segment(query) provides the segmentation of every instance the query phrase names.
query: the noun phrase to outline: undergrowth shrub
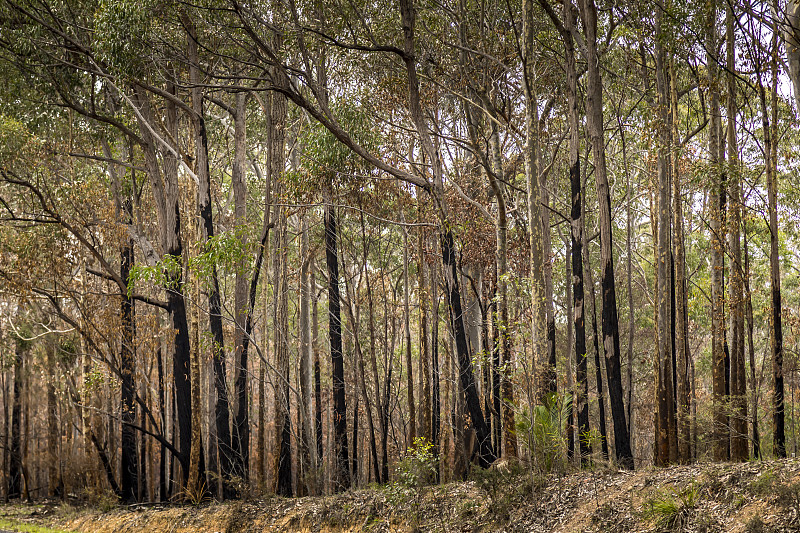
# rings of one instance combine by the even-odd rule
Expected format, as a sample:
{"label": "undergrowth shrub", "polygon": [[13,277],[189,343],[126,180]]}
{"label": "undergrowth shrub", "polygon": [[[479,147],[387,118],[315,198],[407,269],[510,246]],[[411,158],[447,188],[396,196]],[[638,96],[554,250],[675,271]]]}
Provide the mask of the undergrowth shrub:
{"label": "undergrowth shrub", "polygon": [[435,481],[438,462],[433,452],[433,444],[423,437],[419,437],[414,440],[414,446],[408,449],[405,457],[398,462],[395,467],[395,474],[397,483],[409,488],[419,488],[431,484]]}
{"label": "undergrowth shrub", "polygon": [[655,491],[643,504],[643,518],[654,521],[657,529],[673,531],[683,531],[688,521],[698,504],[700,496],[700,487],[697,483],[693,482],[681,489],[671,487]]}
{"label": "undergrowth shrub", "polygon": [[569,465],[567,454],[566,427],[568,419],[572,406],[572,395],[551,393],[547,397],[544,405],[536,405],[530,412],[526,409],[518,413],[516,426],[517,434],[523,444],[529,451],[533,469],[541,473],[565,472]]}

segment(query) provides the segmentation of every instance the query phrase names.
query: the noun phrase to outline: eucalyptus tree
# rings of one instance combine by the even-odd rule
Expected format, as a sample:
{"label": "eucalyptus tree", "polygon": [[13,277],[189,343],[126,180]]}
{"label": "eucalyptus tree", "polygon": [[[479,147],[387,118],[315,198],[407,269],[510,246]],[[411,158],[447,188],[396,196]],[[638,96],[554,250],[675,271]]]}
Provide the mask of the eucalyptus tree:
{"label": "eucalyptus tree", "polygon": [[[283,26],[261,24],[267,14],[251,6],[233,2],[233,8],[241,28],[249,36],[248,50],[258,56],[260,61],[272,68],[272,74],[265,81],[270,88],[281,91],[291,101],[330,131],[335,138],[379,171],[418,187],[434,199],[440,224],[440,245],[451,309],[451,326],[456,342],[460,379],[464,390],[471,421],[478,435],[481,464],[488,465],[496,459],[477,393],[464,323],[453,227],[445,194],[445,169],[441,152],[437,150],[420,93],[420,79],[417,69],[416,37],[415,28],[417,13],[413,3],[405,1],[400,4],[400,27],[386,35],[374,33],[360,12],[356,11],[356,25],[350,28],[359,30],[359,38],[370,44],[363,45],[346,35],[332,34],[329,30],[337,27],[339,17],[347,14],[349,10],[327,13],[325,27],[315,27],[315,21],[301,21],[301,11],[292,3],[288,18],[280,21]],[[315,45],[358,55],[370,53],[383,54],[400,60],[404,67],[396,73],[405,77],[408,102],[405,113],[425,157],[429,171],[407,170],[400,165],[391,164],[362,146],[340,122],[331,108],[325,86],[316,69],[321,56],[310,54],[311,40]],[[270,33],[283,28],[295,28],[290,34],[296,38],[297,61],[280,53],[271,43]],[[387,44],[382,40],[393,38],[403,42],[402,46]],[[381,20],[385,13],[370,13]]]}
{"label": "eucalyptus tree", "polygon": [[579,0],[579,11],[583,27],[587,66],[586,106],[587,132],[591,142],[598,203],[601,247],[602,307],[603,348],[605,357],[607,378],[614,431],[615,453],[620,466],[630,469],[634,466],[629,434],[625,414],[620,363],[619,329],[613,254],[610,195],[606,163],[605,143],[603,128],[603,92],[598,53],[597,16],[597,8],[593,0]]}

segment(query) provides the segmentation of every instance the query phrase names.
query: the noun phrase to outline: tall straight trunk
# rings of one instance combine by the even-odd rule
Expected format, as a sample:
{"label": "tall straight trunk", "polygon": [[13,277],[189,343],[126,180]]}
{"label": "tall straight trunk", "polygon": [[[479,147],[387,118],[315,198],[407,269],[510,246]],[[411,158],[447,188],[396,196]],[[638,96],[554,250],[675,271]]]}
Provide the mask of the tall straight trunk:
{"label": "tall straight trunk", "polygon": [[536,74],[534,68],[534,57],[537,44],[535,37],[536,25],[533,0],[523,0],[523,52],[524,86],[526,103],[525,120],[525,140],[524,156],[527,185],[527,200],[530,247],[530,263],[532,318],[532,336],[534,343],[534,364],[537,369],[537,400],[544,405],[548,400],[549,395],[557,391],[557,377],[548,344],[548,327],[544,270],[545,263],[541,206],[542,200],[539,180],[540,166],[538,143],[538,101],[536,89]]}
{"label": "tall straight trunk", "polygon": [[[136,356],[134,346],[134,303],[127,294],[122,294],[120,312],[121,324],[120,368],[121,380],[121,479],[122,500],[127,503],[132,503],[138,500],[139,482],[138,474],[139,466],[139,459],[136,447],[136,436],[134,426],[136,417],[135,404],[135,392]],[[134,260],[133,243],[129,237],[120,249],[120,277],[127,282]],[[129,196],[122,201],[122,215],[126,224],[132,223],[132,202]]]}
{"label": "tall straight trunk", "polygon": [[[323,468],[323,436],[322,411],[321,369],[320,352],[318,344],[319,327],[318,306],[318,300],[316,288],[316,281],[315,270],[312,257],[312,264],[310,268],[310,282],[312,297],[312,345],[314,365],[314,436],[316,448],[316,460],[314,466],[318,473]],[[316,485],[315,490],[319,491],[321,487]]]}
{"label": "tall straight trunk", "polygon": [[353,486],[358,486],[359,480],[359,441],[360,395],[356,393],[354,397],[351,449],[350,466],[351,469],[350,474],[351,482]]}
{"label": "tall straight trunk", "polygon": [[765,152],[769,155],[766,163],[770,240],[770,270],[771,304],[770,338],[771,344],[773,388],[773,452],[776,457],[786,457],[783,358],[782,307],[779,244],[779,232],[777,216],[777,116],[778,104],[777,89],[778,77],[777,73],[778,33],[777,22],[774,22],[771,61],[771,125],[767,121],[765,90],[759,76],[759,89],[762,111],[762,117],[765,140]]}
{"label": "tall straight trunk", "polygon": [[[223,488],[223,497],[230,497],[234,496],[230,476],[240,476],[244,479],[246,468],[241,452],[243,448],[237,427],[237,443],[233,442],[230,427],[229,404],[227,382],[226,355],[220,348],[214,354],[215,386],[217,401],[215,407],[215,417],[218,449]],[[232,187],[234,195],[234,224],[238,229],[246,225],[247,215],[246,146],[246,93],[241,92],[236,95],[236,113],[234,117],[234,157],[232,173]],[[248,292],[245,261],[242,257],[237,267],[234,289],[234,319],[235,323],[234,342],[234,366],[236,384],[240,385],[239,380],[248,316]],[[236,390],[236,402],[240,401],[241,390]],[[246,245],[244,231],[238,234]]]}
{"label": "tall straight trunk", "polygon": [[[181,20],[187,32],[187,57],[189,64],[189,79],[191,86],[191,96],[193,136],[195,163],[195,172],[198,182],[197,196],[198,210],[201,233],[201,247],[214,237],[214,228],[211,197],[211,179],[209,165],[208,140],[204,112],[204,99],[200,69],[197,35],[193,22],[186,13],[181,13]],[[211,266],[211,277],[208,289],[209,328],[213,340],[211,354],[213,359],[225,359],[223,326],[222,325],[220,291],[216,263]],[[226,425],[228,405],[226,396],[219,407],[215,408],[215,418],[221,418],[217,409],[225,409],[224,420],[217,420],[217,431],[223,429],[223,437],[230,432],[220,426]],[[222,469],[223,487],[230,472],[223,469],[229,465],[223,452]],[[230,444],[223,441],[216,444],[226,452]],[[201,416],[195,405],[195,417]],[[217,399],[221,396],[218,390]],[[195,380],[199,387],[199,379]]]}
{"label": "tall straight trunk", "polygon": [[[774,339],[772,343],[773,359],[773,382],[774,386],[773,407],[773,435],[774,441],[773,446],[775,455],[779,457],[786,457],[785,441],[784,381],[783,376],[783,345],[781,315],[782,316],[778,243],[779,242],[777,220],[777,154],[778,146],[777,131],[778,106],[779,102],[777,93],[778,81],[778,37],[777,20],[773,20],[773,27],[772,60],[770,65],[771,73],[771,118],[772,122],[771,139],[772,137],[770,163],[773,169],[772,198],[770,213],[771,250],[770,255],[772,298],[772,326]],[[776,10],[778,2],[774,2]]]}
{"label": "tall straight trunk", "polygon": [[709,151],[712,174],[711,215],[712,279],[711,313],[712,317],[712,388],[713,430],[713,458],[718,461],[727,460],[727,435],[728,421],[725,404],[726,392],[726,382],[724,340],[725,336],[723,310],[723,259],[724,255],[723,242],[723,199],[725,195],[721,182],[720,112],[719,79],[716,54],[717,48],[716,21],[717,8],[715,0],[711,0],[706,22],[706,44],[710,93]]}
{"label": "tall straight trunk", "polygon": [[324,192],[325,196],[324,217],[327,267],[328,271],[329,329],[333,398],[334,450],[334,487],[336,491],[347,489],[350,485],[350,480],[348,462],[348,446],[344,370],[344,361],[342,347],[339,283],[339,271],[337,245],[337,224],[335,210],[332,201],[330,188],[326,188]]}
{"label": "tall straight trunk", "polygon": [[308,218],[310,214],[306,211],[301,215],[300,228],[300,271],[299,334],[300,338],[298,360],[299,358],[299,376],[301,392],[299,410],[300,410],[301,438],[299,444],[300,472],[306,483],[306,491],[309,495],[312,489],[310,482],[311,465],[317,462],[311,456],[316,454],[316,448],[312,446],[313,438],[312,389],[312,361],[313,357],[311,339],[310,306],[312,289],[310,284],[309,227]]}
{"label": "tall straight trunk", "polygon": [[[164,366],[162,350],[160,344],[156,351],[156,357],[158,388],[158,402],[160,414],[161,431],[167,437],[167,411],[164,376]],[[162,443],[159,452],[159,501],[168,501],[168,485],[167,480],[168,476],[167,469],[167,447]]]}
{"label": "tall straight trunk", "polygon": [[449,296],[450,314],[452,331],[455,338],[457,356],[459,365],[459,375],[472,425],[476,432],[480,451],[478,461],[483,468],[489,466],[496,458],[487,426],[481,407],[474,379],[472,364],[472,356],[469,351],[464,324],[456,258],[455,239],[445,199],[444,172],[442,159],[432,140],[421,104],[419,81],[416,68],[415,45],[415,32],[416,13],[412,0],[401,0],[399,6],[404,37],[404,57],[408,86],[408,101],[409,111],[425,155],[432,166],[434,181],[432,192],[437,200],[440,220],[440,244],[445,271],[444,276]]}
{"label": "tall straight trunk", "polygon": [[[64,487],[61,475],[61,458],[59,451],[60,432],[57,408],[55,382],[51,378],[46,385],[46,414],[48,430],[47,435],[47,445],[48,497],[54,498],[62,496]],[[48,339],[46,346],[47,368],[51,376],[56,376],[56,352],[55,339]]]}
{"label": "tall straight trunk", "polygon": [[276,225],[273,260],[274,290],[274,349],[276,364],[275,389],[275,429],[274,454],[275,490],[278,495],[293,496],[291,445],[290,380],[288,313],[288,227],[287,214],[281,204],[281,200],[285,201],[285,186],[281,183],[277,183],[277,201],[274,207],[274,218]]}
{"label": "tall straight trunk", "polygon": [[633,350],[636,324],[633,291],[632,259],[633,253],[633,223],[632,206],[634,193],[631,181],[631,173],[628,167],[627,148],[624,129],[620,121],[620,133],[622,148],[624,169],[626,178],[626,273],[628,304],[629,314],[627,356],[627,390],[626,419],[631,439],[631,448],[635,451],[635,437],[633,401],[635,388],[633,374],[634,359]]}
{"label": "tall straight trunk", "polygon": [[577,411],[578,432],[580,440],[581,465],[587,465],[591,453],[591,448],[587,437],[589,429],[589,413],[585,322],[583,256],[584,227],[583,208],[583,196],[579,154],[580,146],[580,130],[578,104],[576,60],[572,32],[575,26],[574,13],[571,7],[571,2],[563,2],[563,18],[566,31],[563,36],[565,48],[565,66],[567,81],[567,109],[569,129],[569,168],[571,208],[571,241],[573,316],[575,351],[577,396],[575,400]]}
{"label": "tall straight trunk", "polygon": [[[566,375],[565,390],[571,399],[567,424],[567,456],[569,461],[574,462],[576,446],[580,446],[575,441],[581,439],[577,431],[576,421],[577,415],[577,389],[573,371],[573,359],[568,355],[573,353],[573,329],[569,323],[566,329],[565,351],[567,354],[564,371]],[[572,255],[571,240],[566,239],[562,236],[565,246],[565,292],[564,297],[565,317],[573,317],[572,284]]]}
{"label": "tall straight trunk", "polygon": [[14,374],[12,400],[12,409],[10,435],[10,452],[9,456],[8,485],[6,495],[8,499],[21,498],[22,492],[23,465],[21,433],[22,399],[24,363],[24,356],[27,349],[26,343],[21,339],[17,338],[15,343],[14,362]]}
{"label": "tall straight trunk", "polygon": [[[166,269],[167,307],[174,334],[172,364],[174,402],[173,418],[177,427],[177,457],[181,470],[181,485],[186,486],[190,477],[190,454],[192,447],[192,420],[193,416],[192,401],[191,358],[188,317],[183,289],[183,268]],[[178,180],[178,160],[174,153],[168,151],[163,154],[163,181],[156,154],[156,142],[150,133],[151,124],[155,123],[147,94],[136,88],[140,117],[140,131],[146,143],[145,164],[156,204],[162,249],[172,261],[180,261],[183,256],[183,246],[181,236],[179,187]],[[165,104],[166,108],[166,130],[172,138],[178,138],[178,120],[176,105],[168,99]],[[174,95],[176,88],[169,83],[167,91]]]}
{"label": "tall straight trunk", "polygon": [[[189,480],[187,484],[187,493],[205,494],[205,488],[202,484],[205,478],[205,467],[202,443],[201,413],[201,406],[200,391],[202,384],[199,368],[200,353],[200,306],[194,306],[190,309],[191,323],[190,321],[191,343],[190,362],[192,386],[192,392],[191,396],[193,417],[191,423],[191,433],[190,472]],[[190,288],[192,301],[200,302],[200,287],[197,274],[192,270],[188,270],[188,285]],[[196,244],[201,242],[199,228],[196,226],[197,234]]]}
{"label": "tall straight trunk", "polygon": [[[440,443],[441,410],[440,393],[439,341],[439,292],[437,270],[436,265],[432,264],[429,272],[430,284],[430,293],[432,306],[431,339],[431,368],[432,372],[431,381],[431,443],[433,447],[434,454],[439,460],[441,456]],[[436,469],[436,476],[438,482],[440,469]]]}
{"label": "tall straight trunk", "polygon": [[671,98],[673,149],[673,171],[672,175],[673,187],[673,244],[675,295],[675,343],[677,367],[676,400],[677,405],[678,455],[680,461],[684,463],[691,462],[690,385],[689,381],[691,357],[688,339],[688,294],[687,290],[683,208],[680,164],[680,152],[678,132],[678,106],[677,83],[673,60],[670,67]]}
{"label": "tall straight trunk", "polygon": [[[550,392],[557,392],[557,377],[553,380],[557,360],[556,353],[556,336],[553,279],[553,260],[552,241],[550,223],[550,201],[547,186],[547,173],[542,171],[541,158],[539,119],[538,108],[534,112],[534,119],[536,124],[534,148],[538,171],[538,183],[542,208],[540,210],[544,284],[546,327],[547,357],[547,367],[550,374]],[[571,346],[567,345],[567,353],[571,351]]]}
{"label": "tall straight trunk", "polygon": [[[269,141],[266,176],[262,176],[258,166],[252,165],[259,179],[265,183],[263,224],[250,281],[244,327],[241,337],[241,348],[237,350],[235,362],[234,391],[236,402],[236,410],[233,424],[234,430],[232,440],[235,462],[234,471],[242,480],[249,480],[250,456],[249,377],[249,349],[253,328],[253,318],[259,282],[263,263],[266,276],[270,229],[275,225],[275,219],[271,217],[273,184],[282,185],[286,161],[285,144],[287,113],[287,99],[276,91],[269,94],[267,114],[267,128]],[[256,464],[259,470],[265,467],[266,433],[263,428],[265,423],[264,415],[266,400],[264,385],[266,377],[263,362],[259,367],[259,424],[262,429],[259,433],[257,461],[263,464]],[[243,94],[237,96],[237,114],[243,122],[246,118],[246,100]],[[237,153],[242,160],[240,164],[244,165],[246,146],[242,137],[242,145]],[[264,340],[265,352],[268,342],[266,334]],[[267,308],[265,295],[265,309]]]}
{"label": "tall straight trunk", "polygon": [[[593,349],[594,353],[595,376],[597,388],[597,400],[599,416],[599,426],[601,442],[601,449],[603,458],[608,459],[609,455],[608,433],[606,427],[606,419],[605,400],[600,353],[596,303],[596,293],[594,281],[589,258],[589,252],[586,232],[584,231],[582,237],[582,243],[584,270],[586,281],[589,287],[589,300],[591,311]],[[585,221],[585,203],[581,213]]]}
{"label": "tall straight trunk", "polygon": [[726,10],[727,77],[728,87],[727,108],[728,182],[730,203],[729,232],[729,244],[731,259],[730,292],[730,329],[731,347],[730,388],[732,412],[731,419],[730,452],[731,459],[735,461],[745,461],[748,457],[748,443],[746,382],[744,347],[744,304],[741,241],[742,192],[741,175],[738,166],[738,149],[736,125],[737,104],[736,99],[736,70],[734,16],[732,5],[728,4]]}
{"label": "tall straight trunk", "polygon": [[601,265],[603,296],[602,301],[603,347],[605,359],[611,410],[614,429],[615,453],[617,461],[622,468],[632,469],[634,465],[625,413],[621,378],[619,334],[613,254],[611,204],[605,157],[605,148],[603,126],[603,108],[602,85],[597,47],[597,11],[593,0],[580,0],[580,11],[585,32],[585,43],[587,51],[587,128],[592,147],[597,192],[601,245]]}
{"label": "tall straight trunk", "polygon": [[495,194],[498,209],[496,224],[496,255],[498,300],[497,308],[499,331],[499,348],[504,371],[501,377],[503,443],[502,444],[502,455],[506,457],[517,457],[517,441],[516,437],[514,405],[514,392],[511,377],[514,371],[513,354],[511,348],[508,311],[507,255],[508,225],[502,161],[497,122],[491,121],[492,134],[489,141],[491,153],[492,171],[488,172],[490,184]]}
{"label": "tall straight trunk", "polygon": [[427,287],[425,276],[426,266],[424,236],[424,229],[420,227],[418,238],[418,251],[419,255],[418,268],[418,299],[420,311],[419,321],[420,325],[420,367],[422,376],[421,399],[420,403],[422,422],[422,437],[428,442],[432,442],[431,435],[431,376],[429,354],[428,315],[428,308],[430,297],[430,292]]}
{"label": "tall straight trunk", "polygon": [[674,332],[672,322],[672,261],[671,212],[672,208],[670,174],[670,131],[668,123],[670,100],[668,88],[667,53],[663,42],[666,36],[663,30],[663,11],[659,8],[656,12],[656,70],[658,131],[657,196],[656,201],[658,222],[657,227],[656,269],[657,275],[657,331],[658,360],[657,391],[658,423],[657,427],[658,465],[661,466],[676,462],[677,456],[677,444],[674,439],[675,417],[673,370],[673,346]]}
{"label": "tall straight trunk", "polygon": [[408,257],[408,236],[407,231],[403,232],[403,271],[404,293],[404,318],[405,340],[405,359],[407,383],[407,397],[409,413],[408,447],[415,447],[416,435],[416,406],[414,396],[414,389],[410,321],[410,293],[408,269],[409,258]]}
{"label": "tall straight trunk", "polygon": [[747,338],[750,369],[750,398],[752,413],[752,455],[753,459],[761,459],[761,447],[758,417],[758,384],[755,371],[756,362],[755,360],[753,310],[751,290],[750,289],[750,270],[749,265],[748,242],[747,234],[745,229],[743,248],[744,264],[745,308],[747,324]]}

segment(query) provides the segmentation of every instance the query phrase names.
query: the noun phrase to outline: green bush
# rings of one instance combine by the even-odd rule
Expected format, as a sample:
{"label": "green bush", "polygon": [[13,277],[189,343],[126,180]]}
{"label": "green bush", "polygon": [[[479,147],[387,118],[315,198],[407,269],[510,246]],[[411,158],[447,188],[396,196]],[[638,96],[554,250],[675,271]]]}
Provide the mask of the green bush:
{"label": "green bush", "polygon": [[572,404],[572,398],[570,394],[560,395],[554,393],[549,395],[544,405],[536,405],[530,413],[524,409],[517,417],[517,433],[524,445],[528,447],[533,467],[539,471],[545,473],[566,471],[568,465],[566,431],[566,427]]}
{"label": "green bush", "polygon": [[438,460],[433,451],[434,445],[421,436],[414,440],[414,446],[408,449],[406,456],[397,463],[395,467],[395,474],[398,483],[409,488],[419,488],[431,484],[435,481],[438,464]]}

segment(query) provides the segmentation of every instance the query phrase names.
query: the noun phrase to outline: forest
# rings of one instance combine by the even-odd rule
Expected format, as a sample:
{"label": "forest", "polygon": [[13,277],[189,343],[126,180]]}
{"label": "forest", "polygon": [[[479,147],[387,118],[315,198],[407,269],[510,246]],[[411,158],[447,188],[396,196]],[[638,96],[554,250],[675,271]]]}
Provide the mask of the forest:
{"label": "forest", "polygon": [[6,500],[107,494],[123,502],[237,499],[251,494],[324,495],[424,474],[432,484],[458,479],[500,463],[547,474],[610,464],[623,470],[707,461],[744,461],[797,454],[800,251],[797,106],[800,99],[800,5],[789,1],[559,0],[195,0],[3,0],[0,13],[0,496]]}

